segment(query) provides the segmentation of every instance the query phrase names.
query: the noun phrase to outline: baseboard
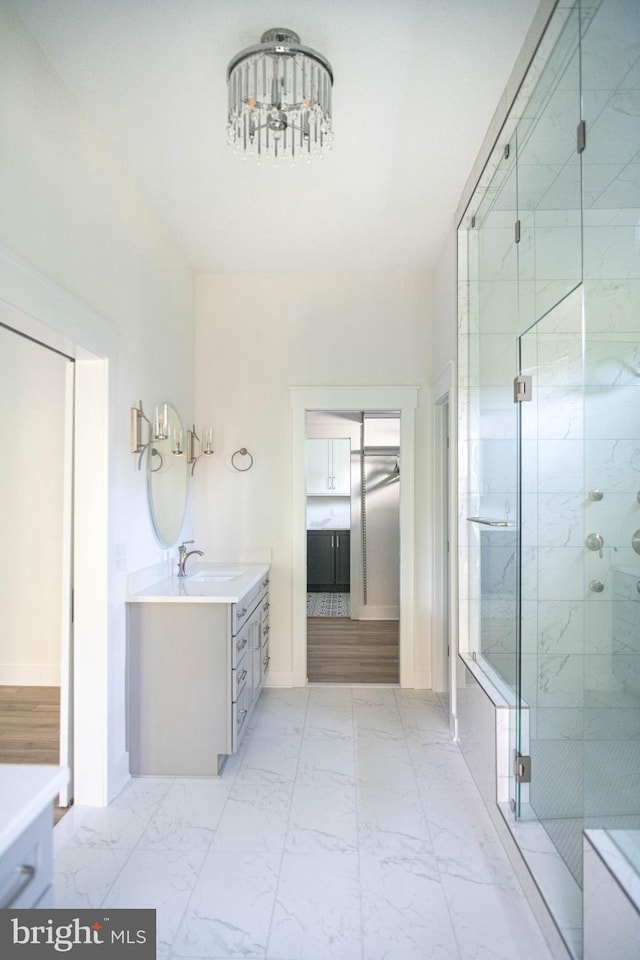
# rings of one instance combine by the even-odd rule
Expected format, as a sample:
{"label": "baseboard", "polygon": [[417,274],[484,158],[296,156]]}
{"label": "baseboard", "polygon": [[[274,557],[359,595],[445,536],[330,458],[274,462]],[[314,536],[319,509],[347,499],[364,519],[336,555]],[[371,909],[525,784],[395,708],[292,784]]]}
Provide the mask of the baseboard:
{"label": "baseboard", "polygon": [[307,685],[307,681],[306,677],[297,676],[293,671],[279,671],[270,669],[265,679],[265,687],[270,688],[286,688],[303,687]]}
{"label": "baseboard", "polygon": [[15,686],[60,686],[60,664],[0,664],[0,685]]}
{"label": "baseboard", "polygon": [[409,689],[428,690],[432,689],[431,679],[430,674],[423,672],[418,672],[414,671],[410,676],[411,684],[405,687]]}
{"label": "baseboard", "polygon": [[382,606],[362,605],[352,610],[351,618],[359,620],[380,620],[395,621],[399,620],[399,606]]}

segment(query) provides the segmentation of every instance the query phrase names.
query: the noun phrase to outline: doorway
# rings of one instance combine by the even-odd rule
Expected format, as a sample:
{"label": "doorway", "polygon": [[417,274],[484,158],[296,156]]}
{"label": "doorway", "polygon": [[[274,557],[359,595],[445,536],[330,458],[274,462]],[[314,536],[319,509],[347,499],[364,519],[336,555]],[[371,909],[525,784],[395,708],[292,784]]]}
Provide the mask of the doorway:
{"label": "doorway", "polygon": [[293,471],[292,494],[292,650],[291,671],[272,672],[272,682],[289,686],[304,686],[307,681],[306,546],[306,497],[305,478],[306,412],[310,410],[344,411],[349,410],[398,410],[400,414],[400,439],[402,455],[402,485],[400,493],[400,517],[399,676],[401,688],[424,687],[423,675],[416,669],[414,648],[415,644],[414,613],[415,589],[415,420],[419,389],[415,386],[389,387],[290,387],[290,403],[292,410],[292,463]]}
{"label": "doorway", "polygon": [[[4,503],[12,506],[4,513],[3,526],[6,543],[11,546],[0,557],[0,605],[4,613],[0,638],[0,762],[60,764],[72,768],[71,689],[71,546],[74,361],[70,356],[0,324],[0,408],[11,413],[0,420],[0,443],[6,454],[0,462],[0,489]],[[56,811],[57,820],[72,801],[72,779],[60,796]]]}
{"label": "doorway", "polygon": [[398,411],[324,411],[306,411],[306,446],[305,457],[307,568],[307,667],[309,682],[399,683],[400,501],[400,416]]}

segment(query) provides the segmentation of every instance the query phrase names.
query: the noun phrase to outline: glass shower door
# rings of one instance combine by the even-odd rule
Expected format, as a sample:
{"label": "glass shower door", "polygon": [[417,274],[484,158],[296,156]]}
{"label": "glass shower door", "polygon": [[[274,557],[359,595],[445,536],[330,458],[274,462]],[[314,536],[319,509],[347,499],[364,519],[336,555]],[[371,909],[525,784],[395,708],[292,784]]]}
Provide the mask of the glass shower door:
{"label": "glass shower door", "polygon": [[577,289],[519,339],[521,372],[532,377],[531,400],[520,403],[520,617],[518,669],[518,737],[520,753],[531,757],[531,782],[517,785],[518,816],[540,820],[570,869],[578,867],[583,813],[584,775],[584,627],[588,589],[585,562],[584,423],[582,341],[582,288]]}

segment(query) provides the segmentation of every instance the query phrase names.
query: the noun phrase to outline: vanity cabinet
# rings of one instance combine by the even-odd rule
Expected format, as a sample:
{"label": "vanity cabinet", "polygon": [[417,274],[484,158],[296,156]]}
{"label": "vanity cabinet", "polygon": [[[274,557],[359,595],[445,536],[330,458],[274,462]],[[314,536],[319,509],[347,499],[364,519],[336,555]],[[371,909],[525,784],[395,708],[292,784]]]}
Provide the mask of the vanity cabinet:
{"label": "vanity cabinet", "polygon": [[348,592],[350,588],[350,530],[313,530],[307,532],[307,587],[310,592]]}
{"label": "vanity cabinet", "polygon": [[130,772],[139,775],[210,776],[219,774],[226,756],[237,751],[262,688],[269,663],[268,577],[264,576],[236,603],[212,602],[157,602],[129,603],[129,695],[128,716]]}
{"label": "vanity cabinet", "polygon": [[51,885],[53,864],[53,800],[68,781],[69,773],[68,768],[48,765],[14,764],[0,764],[0,909],[50,908],[53,902]]}
{"label": "vanity cabinet", "polygon": [[307,495],[326,496],[349,496],[351,488],[350,475],[350,440],[343,438],[327,439],[306,439],[306,489]]}

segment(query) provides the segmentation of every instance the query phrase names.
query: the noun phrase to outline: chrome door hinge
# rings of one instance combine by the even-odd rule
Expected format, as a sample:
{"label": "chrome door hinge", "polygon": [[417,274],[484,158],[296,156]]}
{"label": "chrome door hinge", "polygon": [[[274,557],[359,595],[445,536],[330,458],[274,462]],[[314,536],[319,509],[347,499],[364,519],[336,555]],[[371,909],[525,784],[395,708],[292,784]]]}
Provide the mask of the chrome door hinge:
{"label": "chrome door hinge", "polygon": [[514,388],[514,401],[515,403],[532,400],[532,377],[529,375],[520,375],[515,377],[513,382]]}
{"label": "chrome door hinge", "polygon": [[521,784],[531,783],[531,757],[521,755],[516,751],[514,751],[514,759],[515,777],[516,783]]}
{"label": "chrome door hinge", "polygon": [[515,222],[514,232],[515,234],[515,243],[518,244],[521,239],[521,222],[519,218]]}
{"label": "chrome door hinge", "polygon": [[579,153],[583,152],[586,146],[586,122],[583,120],[581,120],[577,127],[577,152]]}

